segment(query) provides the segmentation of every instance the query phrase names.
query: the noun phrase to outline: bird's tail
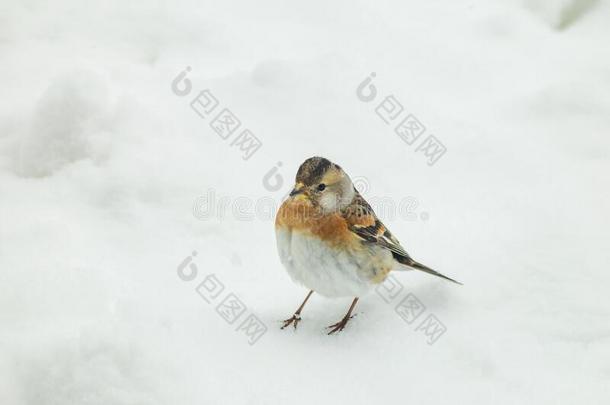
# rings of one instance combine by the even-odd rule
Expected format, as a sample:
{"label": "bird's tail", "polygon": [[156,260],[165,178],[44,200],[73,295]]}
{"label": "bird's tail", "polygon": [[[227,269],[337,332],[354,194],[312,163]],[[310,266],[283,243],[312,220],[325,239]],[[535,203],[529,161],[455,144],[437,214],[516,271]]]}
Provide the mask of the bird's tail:
{"label": "bird's tail", "polygon": [[457,281],[442,274],[414,260],[410,258],[400,258],[404,260],[398,260],[403,264],[411,268],[419,270],[447,280],[460,285],[464,285],[462,283]]}

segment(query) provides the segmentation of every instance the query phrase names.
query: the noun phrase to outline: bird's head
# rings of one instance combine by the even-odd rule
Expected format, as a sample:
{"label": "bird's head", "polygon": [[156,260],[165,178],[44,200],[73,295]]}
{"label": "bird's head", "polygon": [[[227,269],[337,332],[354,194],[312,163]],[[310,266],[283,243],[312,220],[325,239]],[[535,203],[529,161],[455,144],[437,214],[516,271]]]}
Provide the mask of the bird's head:
{"label": "bird's head", "polygon": [[290,194],[290,198],[297,199],[305,199],[310,201],[314,205],[318,206],[325,212],[330,212],[342,209],[351,203],[355,195],[355,190],[351,180],[341,167],[322,157],[313,157],[304,161],[299,168],[296,177],[295,185]]}

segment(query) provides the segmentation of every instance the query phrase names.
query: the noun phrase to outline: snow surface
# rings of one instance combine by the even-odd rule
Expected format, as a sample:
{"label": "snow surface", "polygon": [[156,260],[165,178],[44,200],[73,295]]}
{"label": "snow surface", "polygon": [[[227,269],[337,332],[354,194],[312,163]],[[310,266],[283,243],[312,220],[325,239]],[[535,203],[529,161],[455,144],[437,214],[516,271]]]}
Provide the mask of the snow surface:
{"label": "snow surface", "polygon": [[[467,1],[149,2],[25,1],[2,1],[0,13],[0,404],[122,404],[507,403],[607,403],[610,399],[610,237],[610,140],[610,5],[601,1]],[[350,302],[311,296],[298,331],[278,329],[307,293],[292,283],[277,259],[271,210],[289,189],[298,164],[311,155],[323,155],[342,165],[372,197],[384,197],[386,202],[414,201],[409,219],[386,211],[381,217],[415,258],[464,283],[461,287],[415,271],[395,275],[404,288],[424,304],[426,313],[409,325],[377,294],[359,300],[357,315],[342,333],[327,337],[324,327],[340,319]],[[195,95],[206,88],[262,141],[262,147],[247,161],[231,139],[224,140],[189,106]],[[374,113],[377,104],[391,94],[448,148],[432,167],[416,144],[408,146]],[[232,292],[248,309],[234,324],[227,324],[214,307]],[[203,300],[196,289],[212,272],[226,288],[211,304]],[[268,328],[252,346],[238,324],[252,313]],[[433,345],[417,325],[431,313],[447,327]],[[356,95],[356,87],[374,71],[377,100],[363,103]],[[176,96],[170,84],[189,65],[190,95]],[[194,280],[183,281],[176,268],[193,253]],[[213,215],[208,204],[211,192],[217,204]]]}

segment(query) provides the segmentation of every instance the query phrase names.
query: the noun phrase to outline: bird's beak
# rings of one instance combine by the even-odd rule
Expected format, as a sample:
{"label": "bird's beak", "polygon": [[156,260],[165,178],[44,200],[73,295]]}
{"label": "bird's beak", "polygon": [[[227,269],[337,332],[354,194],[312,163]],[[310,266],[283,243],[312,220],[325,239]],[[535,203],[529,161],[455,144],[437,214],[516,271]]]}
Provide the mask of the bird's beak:
{"label": "bird's beak", "polygon": [[304,197],[306,189],[302,183],[297,183],[292,190],[289,195],[294,198],[300,196]]}

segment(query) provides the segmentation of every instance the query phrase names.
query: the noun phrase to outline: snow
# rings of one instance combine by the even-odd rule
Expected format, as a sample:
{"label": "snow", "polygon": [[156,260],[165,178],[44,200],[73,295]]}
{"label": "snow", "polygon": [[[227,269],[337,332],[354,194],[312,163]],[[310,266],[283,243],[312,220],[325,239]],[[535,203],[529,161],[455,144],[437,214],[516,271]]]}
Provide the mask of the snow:
{"label": "snow", "polygon": [[[0,404],[7,404],[384,403],[605,403],[610,399],[610,336],[609,261],[610,83],[609,4],[591,1],[320,2],[106,2],[95,4],[30,0],[0,4],[0,296]],[[305,297],[306,291],[290,281],[277,256],[271,212],[289,190],[298,165],[312,155],[324,155],[342,166],[381,207],[383,220],[414,258],[464,283],[461,287],[419,272],[399,272],[391,303],[374,293],[359,300],[355,318],[337,335],[327,336],[324,328],[342,318],[352,300],[330,300],[314,294],[304,309],[298,331],[278,329]],[[433,166],[415,142],[410,146],[394,132],[394,124],[410,113],[426,127],[448,150]],[[239,131],[223,140],[209,125],[222,108],[229,108],[242,123]],[[411,324],[400,318],[394,307],[406,297],[414,297],[426,308]],[[391,94],[405,110],[389,125],[376,114],[376,107]],[[202,119],[190,104],[206,88],[219,101],[215,111]],[[246,127],[263,145],[247,160],[234,138]],[[233,293],[245,307],[230,325],[216,306]],[[434,343],[418,326],[433,314],[447,329]],[[240,327],[251,314],[268,328],[254,343]],[[367,103],[357,96],[356,88],[374,71],[375,100]],[[172,81],[189,66],[190,93],[181,97],[172,90]],[[396,212],[402,201],[408,215]]]}

